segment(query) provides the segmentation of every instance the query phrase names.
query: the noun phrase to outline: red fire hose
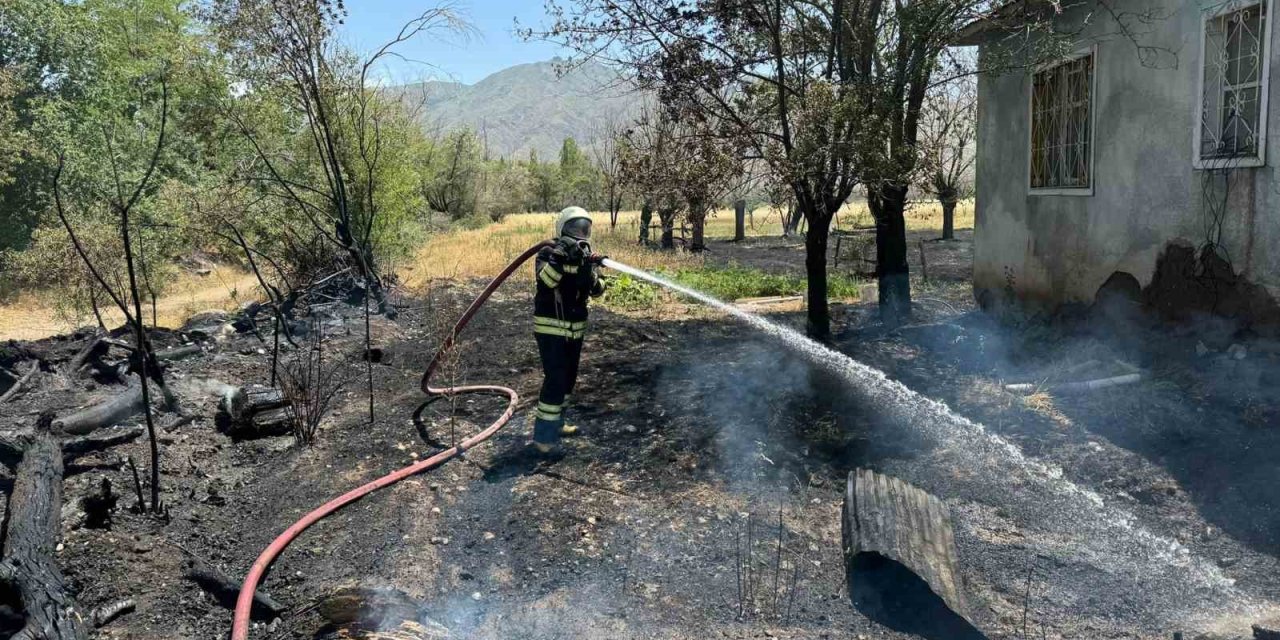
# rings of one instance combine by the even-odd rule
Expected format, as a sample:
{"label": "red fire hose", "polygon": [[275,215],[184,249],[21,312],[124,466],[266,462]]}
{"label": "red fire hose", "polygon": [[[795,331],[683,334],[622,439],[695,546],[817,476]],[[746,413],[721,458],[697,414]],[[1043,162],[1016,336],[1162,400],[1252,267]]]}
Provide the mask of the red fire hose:
{"label": "red fire hose", "polygon": [[473,385],[449,387],[430,387],[430,379],[444,354],[453,346],[459,333],[491,295],[516,269],[545,246],[551,246],[549,241],[534,245],[520,255],[493,279],[462,315],[429,364],[421,381],[421,390],[430,396],[482,391],[503,393],[508,397],[508,405],[502,414],[488,427],[455,446],[354,489],[328,502],[307,514],[280,534],[259,556],[247,574],[238,597],[233,619],[232,640],[248,640],[250,612],[256,590],[266,570],[282,551],[300,534],[314,523],[343,507],[381,488],[440,465],[491,437],[511,419],[520,398],[512,388],[494,385]]}

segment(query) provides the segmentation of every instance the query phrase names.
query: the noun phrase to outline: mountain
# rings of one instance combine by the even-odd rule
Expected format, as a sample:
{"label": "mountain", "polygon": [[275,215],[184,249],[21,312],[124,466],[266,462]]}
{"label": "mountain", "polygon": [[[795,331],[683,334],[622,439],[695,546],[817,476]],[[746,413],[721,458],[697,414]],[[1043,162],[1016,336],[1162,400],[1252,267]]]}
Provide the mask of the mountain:
{"label": "mountain", "polygon": [[602,126],[612,120],[624,126],[637,114],[642,96],[623,87],[612,70],[598,63],[586,63],[570,70],[562,76],[557,73],[560,60],[515,65],[495,73],[472,85],[437,81],[403,85],[389,89],[419,111],[419,119],[430,129],[444,131],[470,127],[487,140],[491,156],[524,159],[534,150],[544,160],[557,158],[564,138],[573,137],[585,148],[597,136]]}

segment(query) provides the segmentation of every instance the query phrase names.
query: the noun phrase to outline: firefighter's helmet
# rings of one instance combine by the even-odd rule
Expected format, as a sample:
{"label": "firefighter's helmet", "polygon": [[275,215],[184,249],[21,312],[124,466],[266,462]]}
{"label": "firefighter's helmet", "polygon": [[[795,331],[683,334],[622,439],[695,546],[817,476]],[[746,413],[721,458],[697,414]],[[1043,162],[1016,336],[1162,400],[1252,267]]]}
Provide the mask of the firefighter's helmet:
{"label": "firefighter's helmet", "polygon": [[555,236],[559,237],[567,235],[580,240],[589,239],[592,221],[590,215],[585,209],[575,206],[570,206],[560,212],[555,222]]}

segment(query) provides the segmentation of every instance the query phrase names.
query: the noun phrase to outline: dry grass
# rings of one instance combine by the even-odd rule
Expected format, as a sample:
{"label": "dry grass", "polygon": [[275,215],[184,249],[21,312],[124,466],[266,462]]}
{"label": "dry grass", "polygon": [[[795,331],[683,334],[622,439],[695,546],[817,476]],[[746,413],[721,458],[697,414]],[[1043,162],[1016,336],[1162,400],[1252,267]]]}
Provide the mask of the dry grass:
{"label": "dry grass", "polygon": [[[403,282],[411,288],[419,288],[438,278],[489,277],[495,275],[521,252],[536,243],[550,237],[555,214],[523,214],[509,216],[502,221],[479,229],[454,231],[433,236],[416,254],[414,260],[400,269]],[[642,269],[651,269],[661,267],[673,268],[702,265],[702,257],[680,252],[660,252],[647,250],[637,246],[638,228],[638,211],[621,213],[616,229],[609,231],[606,214],[596,214],[595,250]]]}
{"label": "dry grass", "polygon": [[[500,222],[477,229],[451,231],[431,237],[409,263],[399,268],[403,281],[411,288],[420,288],[437,278],[490,277],[497,274],[510,260],[533,244],[550,236],[555,214],[521,214],[509,216]],[[635,211],[621,212],[616,230],[608,230],[607,214],[595,213],[597,250],[628,264],[644,269],[665,268],[669,270],[702,265],[701,257],[680,252],[660,252],[645,250],[637,246],[639,212]],[[908,228],[912,230],[941,229],[942,219],[941,208],[935,201],[912,204],[906,215]],[[747,236],[776,236],[781,234],[782,218],[779,212],[769,207],[762,207],[752,213]],[[708,219],[705,232],[708,239],[732,237],[734,229],[734,211],[726,209],[714,212]],[[864,203],[851,203],[843,209],[838,219],[841,228],[871,225],[871,217]],[[973,228],[974,208],[972,200],[962,202],[956,207],[956,229]]]}
{"label": "dry grass", "polygon": [[[235,268],[223,266],[204,276],[184,273],[168,286],[168,292],[157,300],[156,311],[159,326],[172,327],[179,326],[194,313],[210,309],[232,310],[242,301],[257,298],[259,294],[256,278]],[[14,339],[33,340],[68,332],[79,326],[95,323],[90,312],[76,313],[61,307],[57,299],[58,291],[40,294],[25,293],[0,306],[0,339]],[[123,323],[123,316],[107,302],[108,306],[102,308],[104,319],[108,326],[117,326]],[[144,314],[148,323],[152,320],[149,301],[144,301]]]}
{"label": "dry grass", "polygon": [[[406,285],[417,290],[437,278],[492,277],[520,252],[550,235],[554,214],[511,215],[501,222],[472,230],[458,230],[432,236],[410,260],[397,269]],[[159,326],[180,326],[192,314],[209,309],[234,309],[240,302],[260,297],[256,281],[250,274],[225,265],[204,276],[183,273],[156,303]],[[38,339],[63,333],[93,322],[92,315],[71,313],[58,303],[60,291],[25,293],[0,305],[0,339]],[[639,212],[622,212],[616,230],[607,229],[607,215],[597,213],[597,250],[642,269],[665,268],[672,271],[702,266],[702,257],[681,252],[661,252],[645,250],[637,246]],[[941,229],[941,209],[935,201],[914,203],[906,213],[909,230]],[[753,211],[748,236],[776,236],[782,233],[782,214],[767,206]],[[709,239],[732,237],[734,226],[733,210],[716,211],[707,219],[706,234]],[[864,203],[851,203],[839,214],[838,225],[842,228],[871,225],[871,218]],[[975,209],[972,200],[959,203],[956,214],[956,229],[972,228]],[[124,318],[116,311],[104,309],[108,325],[120,325]],[[150,321],[150,307],[143,311]]]}

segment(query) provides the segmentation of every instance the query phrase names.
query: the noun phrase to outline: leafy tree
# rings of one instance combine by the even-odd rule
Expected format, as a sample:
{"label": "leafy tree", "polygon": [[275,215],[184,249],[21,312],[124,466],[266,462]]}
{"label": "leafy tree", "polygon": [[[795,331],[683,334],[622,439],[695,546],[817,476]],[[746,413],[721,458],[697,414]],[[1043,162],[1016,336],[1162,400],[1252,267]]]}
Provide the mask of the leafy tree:
{"label": "leafy tree", "polygon": [[529,165],[532,181],[532,209],[540,211],[551,211],[556,209],[563,192],[563,185],[558,165],[537,162],[536,155],[531,154]]}
{"label": "leafy tree", "polygon": [[423,194],[431,209],[445,213],[454,221],[475,213],[477,201],[477,183],[483,170],[480,145],[477,136],[469,129],[463,129],[449,134],[439,141],[428,145],[428,151],[421,165],[424,171],[420,176]]}
{"label": "leafy tree", "polygon": [[252,90],[251,100],[280,100],[292,110],[288,115],[301,125],[301,138],[308,143],[306,156],[268,154],[254,125],[233,107],[230,113],[256,150],[258,163],[278,194],[309,221],[314,230],[346,254],[386,316],[396,315],[386,298],[377,266],[374,231],[385,205],[377,182],[386,159],[383,123],[395,107],[394,100],[379,95],[367,78],[371,68],[400,44],[426,31],[467,29],[449,5],[430,8],[406,24],[396,36],[363,60],[336,44],[335,27],[345,18],[345,8],[340,0],[211,0],[207,12],[238,78]]}
{"label": "leafy tree", "polygon": [[530,197],[531,177],[527,167],[517,163],[506,162],[503,158],[486,166],[484,185],[480,193],[481,213],[494,221],[500,221],[506,214],[525,211]]}
{"label": "leafy tree", "polygon": [[555,22],[540,36],[570,47],[582,56],[608,61],[628,70],[639,86],[657,91],[662,102],[718,124],[789,187],[808,224],[805,240],[809,334],[825,339],[830,332],[827,286],[827,245],[832,219],[859,183],[865,188],[877,225],[877,251],[881,313],[886,322],[899,322],[910,310],[909,273],[903,212],[917,157],[915,149],[922,103],[942,53],[960,28],[998,6],[994,0],[944,0],[906,3],[877,0],[770,0],[745,4],[707,0],[550,0],[548,10]]}

